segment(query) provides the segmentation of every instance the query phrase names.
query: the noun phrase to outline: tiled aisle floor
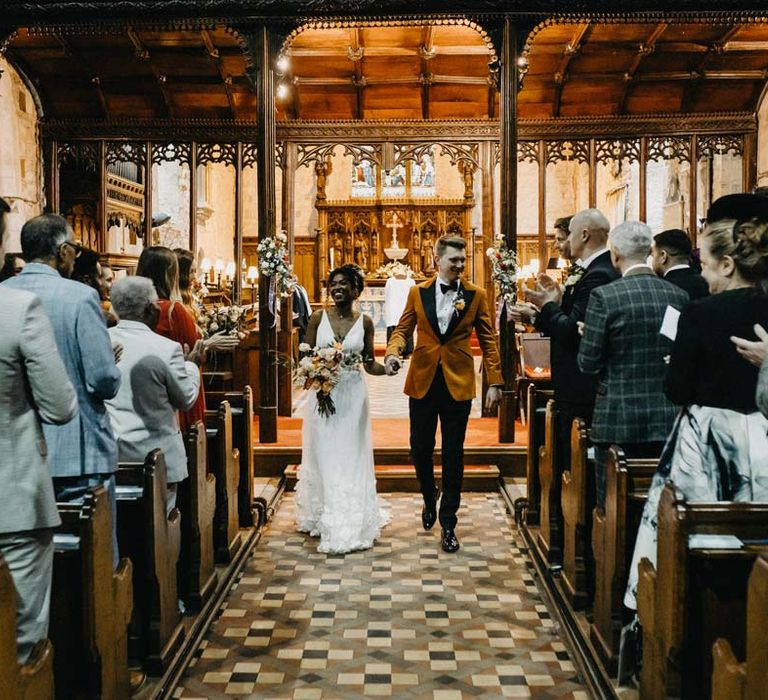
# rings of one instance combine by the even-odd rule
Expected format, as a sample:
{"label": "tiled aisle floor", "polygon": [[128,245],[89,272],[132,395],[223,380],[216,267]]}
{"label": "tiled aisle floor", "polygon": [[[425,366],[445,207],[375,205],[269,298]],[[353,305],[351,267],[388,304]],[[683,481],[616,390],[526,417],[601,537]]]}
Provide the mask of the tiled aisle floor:
{"label": "tiled aisle floor", "polygon": [[331,557],[316,553],[316,540],[293,531],[293,496],[287,494],[178,689],[175,698],[242,698],[310,700],[358,699],[363,697],[422,698],[432,700],[518,697],[587,699],[531,573],[528,556],[512,531],[501,498],[495,494],[464,494],[458,530],[463,549],[450,556],[439,550],[439,529],[426,533],[419,527],[420,495],[385,494],[394,518],[373,550]]}

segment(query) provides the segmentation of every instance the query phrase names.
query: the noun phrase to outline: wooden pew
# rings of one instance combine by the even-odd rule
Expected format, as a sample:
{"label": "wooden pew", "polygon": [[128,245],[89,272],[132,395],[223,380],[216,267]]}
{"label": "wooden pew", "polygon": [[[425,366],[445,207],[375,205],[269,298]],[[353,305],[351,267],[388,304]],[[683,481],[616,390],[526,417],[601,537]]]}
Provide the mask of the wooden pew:
{"label": "wooden pew", "polygon": [[12,698],[22,700],[48,700],[54,696],[53,653],[51,642],[47,639],[38,641],[33,648],[30,657],[24,665],[17,664],[16,615],[16,591],[9,568],[4,559],[0,556],[0,698]]}
{"label": "wooden pew", "polygon": [[184,636],[178,604],[177,581],[177,567],[180,551],[180,515],[177,508],[166,514],[167,485],[165,461],[161,450],[157,449],[149,453],[143,464],[120,463],[117,471],[118,540],[120,551],[133,560],[134,613],[131,624],[132,653],[136,654],[151,675],[162,675]]}
{"label": "wooden pew", "polygon": [[540,521],[540,494],[539,471],[539,449],[544,441],[544,420],[547,400],[552,397],[552,392],[538,389],[534,384],[529,384],[527,394],[527,447],[526,462],[527,500],[526,523],[530,526],[537,526]]}
{"label": "wooden pew", "polygon": [[571,462],[570,471],[566,471],[562,474],[561,499],[563,518],[563,565],[561,576],[566,595],[575,610],[584,609],[590,600],[587,572],[588,560],[592,558],[589,537],[590,529],[587,514],[587,494],[588,470],[593,466],[588,461],[589,432],[583,419],[575,419],[571,429]]}
{"label": "wooden pew", "polygon": [[768,558],[760,556],[756,561],[749,579],[747,601],[746,661],[740,664],[728,639],[718,638],[713,647],[712,700],[759,700],[768,694],[768,626]]}
{"label": "wooden pew", "polygon": [[594,560],[595,582],[593,621],[590,631],[590,637],[606,668],[613,674],[616,670],[621,630],[623,623],[623,600],[637,533],[649,486],[658,465],[658,459],[627,459],[620,447],[614,446],[610,449],[607,465],[605,506],[593,509],[592,550]]}
{"label": "wooden pew", "polygon": [[122,558],[117,569],[113,572],[112,549],[112,516],[109,497],[104,487],[98,487],[85,495],[83,504],[58,503],[62,524],[55,532],[50,634],[55,649],[54,662],[57,697],[68,700],[72,698],[130,698],[128,660],[128,627],[133,606],[133,567],[130,559]]}
{"label": "wooden pew", "polygon": [[214,544],[216,561],[220,563],[230,563],[242,544],[239,528],[239,520],[237,494],[240,475],[239,460],[239,451],[233,448],[232,411],[228,401],[222,401],[215,414],[206,413],[207,427],[209,467],[216,477],[216,505],[214,521]]}
{"label": "wooden pew", "polygon": [[544,436],[544,443],[539,449],[538,473],[541,492],[540,505],[540,520],[536,543],[544,559],[550,563],[560,563],[562,555],[560,520],[561,516],[559,499],[553,484],[556,470],[555,465],[555,433],[556,407],[554,399],[549,399],[546,405]]}
{"label": "wooden pew", "polygon": [[239,526],[245,528],[252,527],[257,524],[263,525],[266,519],[266,504],[262,505],[257,503],[254,497],[254,424],[253,393],[250,386],[246,386],[243,392],[228,392],[225,397],[231,406],[233,435],[233,445],[239,452],[239,478],[237,502],[238,506]]}
{"label": "wooden pew", "polygon": [[[757,555],[765,552],[768,538],[768,503],[687,503],[679,497],[672,484],[668,484],[661,495],[658,513],[658,565],[656,569],[646,557],[639,564],[638,612],[643,631],[643,665],[641,673],[641,698],[709,698],[711,691],[712,665],[711,648],[718,636],[728,640],[737,655],[744,656],[746,643],[746,600],[749,575]],[[740,549],[690,548],[689,538],[695,535],[728,535],[747,542]],[[761,542],[763,547],[750,545],[749,541]]]}
{"label": "wooden pew", "polygon": [[216,498],[215,476],[207,472],[207,436],[204,424],[200,420],[190,427],[185,437],[189,477],[178,485],[178,506],[181,513],[181,547],[178,570],[178,583],[179,593],[189,611],[196,611],[201,609],[215,588],[217,577],[214,564],[213,526]]}

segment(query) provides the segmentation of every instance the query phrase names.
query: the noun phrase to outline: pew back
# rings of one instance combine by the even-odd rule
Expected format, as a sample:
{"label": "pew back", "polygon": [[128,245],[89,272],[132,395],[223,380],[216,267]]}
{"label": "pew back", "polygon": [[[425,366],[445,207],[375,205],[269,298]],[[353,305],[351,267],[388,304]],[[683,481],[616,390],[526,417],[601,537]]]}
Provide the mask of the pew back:
{"label": "pew back", "polygon": [[544,431],[546,403],[552,396],[552,392],[538,389],[534,384],[529,384],[527,392],[527,442],[526,465],[526,480],[528,504],[526,515],[526,521],[529,526],[538,525],[540,521],[540,492],[539,469],[539,450],[544,442]]}
{"label": "pew back", "polygon": [[538,472],[541,492],[540,507],[540,522],[536,542],[544,560],[551,563],[560,562],[562,554],[560,520],[561,516],[558,489],[553,488],[555,475],[555,456],[556,442],[555,435],[556,405],[554,399],[549,399],[546,405],[544,428],[544,443],[539,449]]}
{"label": "pew back", "polygon": [[251,527],[257,523],[254,514],[254,484],[255,468],[253,447],[254,443],[254,420],[253,393],[250,386],[246,386],[242,392],[230,392],[225,395],[226,400],[230,403],[232,413],[233,445],[239,452],[238,513],[239,525],[244,528]]}
{"label": "pew back", "polygon": [[[746,598],[748,577],[755,559],[767,546],[749,542],[768,542],[768,503],[687,503],[678,496],[672,484],[668,484],[662,493],[658,513],[658,564],[656,568],[646,559],[641,560],[637,610],[644,629],[644,662],[641,679],[641,696],[645,698],[669,696],[687,698],[710,697],[712,666],[711,647],[718,636],[730,641],[736,655],[744,656],[746,639]],[[691,536],[713,535],[737,538],[745,544],[733,549],[705,545],[692,547]]]}

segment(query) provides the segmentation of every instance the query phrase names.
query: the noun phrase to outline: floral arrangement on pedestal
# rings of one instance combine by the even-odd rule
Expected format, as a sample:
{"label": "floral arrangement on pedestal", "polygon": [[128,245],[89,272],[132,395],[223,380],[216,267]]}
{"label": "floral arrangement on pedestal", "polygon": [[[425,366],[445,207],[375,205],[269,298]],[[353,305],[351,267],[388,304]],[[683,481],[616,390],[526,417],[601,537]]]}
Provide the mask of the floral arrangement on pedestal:
{"label": "floral arrangement on pedestal", "polygon": [[227,335],[241,335],[246,325],[247,313],[251,306],[226,306],[202,307],[197,321],[207,339],[221,333]]}
{"label": "floral arrangement on pedestal", "polygon": [[356,353],[344,353],[341,342],[336,342],[328,347],[312,347],[305,343],[299,345],[299,351],[306,354],[298,363],[296,374],[299,381],[304,381],[303,388],[307,390],[312,390],[316,392],[318,413],[326,418],[336,413],[335,405],[331,393],[334,387],[338,384],[343,372],[355,369],[362,361],[362,357]]}
{"label": "floral arrangement on pedestal", "polygon": [[275,287],[269,291],[276,296],[284,297],[289,295],[296,285],[297,281],[293,271],[287,247],[287,236],[285,232],[279,232],[273,237],[266,237],[258,243],[257,250],[259,269],[261,274],[270,278],[270,285]]}
{"label": "floral arrangement on pedestal", "polygon": [[500,295],[507,303],[512,304],[516,303],[517,287],[518,260],[515,251],[508,249],[503,238],[498,238],[494,245],[486,250],[486,255],[491,265],[491,276],[498,289]]}
{"label": "floral arrangement on pedestal", "polygon": [[377,268],[373,275],[376,278],[389,278],[398,275],[404,275],[409,277],[413,277],[414,273],[411,267],[399,261],[392,261]]}

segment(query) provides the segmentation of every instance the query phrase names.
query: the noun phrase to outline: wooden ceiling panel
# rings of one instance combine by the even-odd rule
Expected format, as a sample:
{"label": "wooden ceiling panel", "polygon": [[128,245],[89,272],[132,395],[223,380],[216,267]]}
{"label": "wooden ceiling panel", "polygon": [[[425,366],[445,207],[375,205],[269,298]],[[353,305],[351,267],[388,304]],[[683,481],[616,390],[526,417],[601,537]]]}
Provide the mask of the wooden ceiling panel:
{"label": "wooden ceiling panel", "polygon": [[438,55],[428,62],[429,71],[434,74],[441,75],[440,74],[488,78],[489,70],[487,61],[467,61],[466,56],[452,55]]}
{"label": "wooden ceiling panel", "polygon": [[405,85],[398,85],[395,93],[393,94],[392,86],[374,86],[366,87],[365,98],[364,118],[369,119],[421,119],[422,113],[421,92],[420,87],[413,87]]}
{"label": "wooden ceiling panel", "polygon": [[291,60],[291,67],[290,72],[293,76],[308,77],[345,77],[350,78],[354,73],[354,64],[345,56],[313,57],[293,57]]}
{"label": "wooden ceiling panel", "polygon": [[363,66],[363,74],[366,79],[374,80],[386,78],[393,79],[417,79],[421,70],[421,63],[416,57],[393,57],[392,58],[384,59],[379,58],[375,59],[369,58],[365,59]]}
{"label": "wooden ceiling panel", "polygon": [[616,74],[621,75],[630,68],[637,54],[637,47],[623,46],[606,49],[597,45],[586,43],[571,60],[568,68],[571,73],[585,73]]}
{"label": "wooden ceiling panel", "polygon": [[638,73],[658,73],[667,72],[690,71],[695,69],[701,61],[701,55],[687,52],[664,52],[659,45],[656,51],[644,58],[639,68]]}
{"label": "wooden ceiling panel", "polygon": [[325,114],[324,119],[334,120],[341,119],[354,119],[356,104],[356,95],[352,90],[328,89],[322,89],[302,86],[299,90],[298,97],[300,108],[300,114]]}
{"label": "wooden ceiling panel", "polygon": [[665,83],[638,83],[632,86],[627,96],[625,104],[625,113],[630,114],[666,113],[673,114],[680,111],[686,84],[681,82],[669,82]]}
{"label": "wooden ceiling panel", "polygon": [[592,30],[589,37],[589,43],[597,45],[602,43],[611,44],[627,44],[638,43],[644,41],[648,34],[649,28],[648,24],[621,23],[613,24],[600,24],[596,23],[592,25]]}
{"label": "wooden ceiling panel", "polygon": [[[741,81],[737,84],[726,81],[705,81],[703,85],[696,90],[690,103],[690,112],[697,112],[752,110],[762,91],[763,83],[759,81]],[[723,109],[723,105],[728,105],[727,110]]]}
{"label": "wooden ceiling panel", "polygon": [[421,27],[396,27],[379,27],[361,28],[359,31],[362,37],[362,45],[368,48],[387,48],[394,49],[403,48],[418,49],[421,43],[422,31]]}

